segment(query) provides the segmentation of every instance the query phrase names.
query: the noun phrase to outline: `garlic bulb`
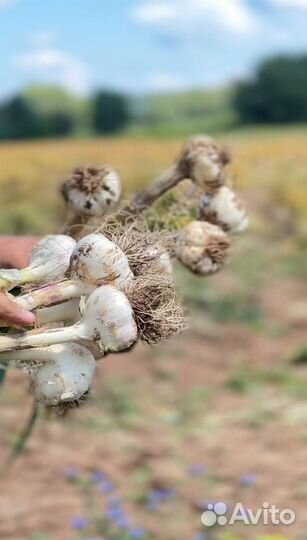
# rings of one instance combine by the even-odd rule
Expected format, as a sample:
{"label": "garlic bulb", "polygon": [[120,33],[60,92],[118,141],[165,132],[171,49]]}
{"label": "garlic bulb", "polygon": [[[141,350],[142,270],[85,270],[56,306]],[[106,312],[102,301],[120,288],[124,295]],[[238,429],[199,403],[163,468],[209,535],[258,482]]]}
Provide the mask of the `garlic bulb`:
{"label": "garlic bulb", "polygon": [[100,233],[93,233],[83,238],[78,242],[74,251],[71,257],[70,273],[73,279],[61,282],[35,290],[29,293],[16,298],[16,302],[26,309],[32,310],[40,306],[46,306],[64,301],[68,299],[88,295],[98,286],[104,283],[113,285],[119,288],[126,286],[133,278],[127,258],[120,248],[113,243]]}
{"label": "garlic bulb", "polygon": [[31,381],[31,388],[37,401],[45,405],[54,406],[64,402],[79,400],[89,389],[95,371],[96,363],[94,357],[85,347],[75,343],[66,343],[64,344],[56,344],[46,347],[29,350],[9,351],[0,355],[0,358],[4,357],[4,362],[14,362],[17,366],[24,367],[29,374]]}
{"label": "garlic bulb", "polygon": [[116,288],[109,285],[105,285],[98,288],[92,292],[87,300],[81,320],[72,326],[61,328],[53,328],[40,333],[36,333],[26,332],[22,334],[0,336],[0,350],[19,349],[30,347],[42,347],[58,343],[90,341],[97,343],[102,351],[112,351],[116,352],[127,349],[137,340],[138,334],[132,308],[126,296]]}
{"label": "garlic bulb", "polygon": [[165,248],[161,245],[157,245],[155,246],[150,246],[144,250],[142,254],[142,260],[137,268],[138,274],[142,274],[147,271],[151,272],[160,273],[170,276],[173,275],[173,267],[170,256]]}
{"label": "garlic bulb", "polygon": [[113,168],[105,166],[99,167],[81,167],[74,169],[71,177],[62,184],[61,191],[64,198],[68,206],[74,213],[89,216],[95,216],[99,217],[103,215],[117,204],[121,195],[121,182],[118,174]]}
{"label": "garlic bulb", "polygon": [[212,195],[208,194],[202,197],[200,205],[200,217],[205,220],[218,225],[225,230],[235,234],[240,233],[246,230],[249,224],[249,220],[244,206],[242,202],[232,190],[226,186],[223,186],[214,193]]}
{"label": "garlic bulb", "polygon": [[108,239],[102,233],[92,233],[79,240],[72,254],[71,260],[70,273],[72,279],[77,278],[88,284],[93,284],[110,283],[116,287],[120,288],[133,278],[127,258],[121,249]]}
{"label": "garlic bulb", "polygon": [[201,187],[214,187],[222,185],[224,181],[223,167],[231,160],[226,150],[218,145],[214,140],[206,136],[200,135],[198,136],[194,136],[187,140],[182,150],[179,162],[183,170],[185,170],[185,176],[190,178],[194,182]]}
{"label": "garlic bulb", "polygon": [[212,274],[218,271],[224,263],[228,253],[230,242],[226,234],[218,227],[206,222],[194,221],[185,226],[179,233],[176,254],[178,259],[195,274],[204,276]]}
{"label": "garlic bulb", "polygon": [[60,280],[64,278],[69,265],[72,252],[76,245],[75,240],[69,236],[63,235],[48,235],[41,239],[32,249],[30,255],[30,260],[29,264],[26,268],[19,270],[16,269],[0,270],[0,290],[10,290],[16,286],[31,283],[46,283],[51,281]]}

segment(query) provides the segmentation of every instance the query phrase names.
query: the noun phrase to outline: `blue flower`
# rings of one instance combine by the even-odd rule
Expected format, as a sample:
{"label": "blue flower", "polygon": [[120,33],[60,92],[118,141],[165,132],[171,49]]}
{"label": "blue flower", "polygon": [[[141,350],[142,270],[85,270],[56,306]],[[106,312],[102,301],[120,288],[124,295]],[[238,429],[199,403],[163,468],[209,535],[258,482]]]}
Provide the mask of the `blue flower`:
{"label": "blue flower", "polygon": [[113,492],[114,491],[114,487],[111,482],[110,482],[107,480],[102,480],[102,481],[98,483],[97,488],[101,493],[107,495]]}
{"label": "blue flower", "polygon": [[80,530],[84,529],[87,525],[87,521],[84,517],[78,516],[71,520],[71,526],[73,529]]}
{"label": "blue flower", "polygon": [[188,470],[188,472],[191,476],[196,477],[203,476],[207,471],[206,467],[201,464],[193,464]]}
{"label": "blue flower", "polygon": [[99,471],[94,471],[90,474],[90,478],[93,483],[98,484],[101,482],[103,482],[105,479],[105,474]]}
{"label": "blue flower", "polygon": [[107,508],[105,515],[107,519],[113,522],[117,522],[115,521],[122,515],[122,511],[121,509],[113,508]]}
{"label": "blue flower", "polygon": [[150,490],[147,496],[147,500],[146,507],[151,510],[157,510],[160,504],[171,498],[175,495],[175,490],[167,488],[160,488],[158,489],[154,489]]}
{"label": "blue flower", "polygon": [[141,528],[135,527],[137,528],[132,528],[129,532],[131,539],[136,540],[138,540],[144,537],[145,535],[145,531]]}
{"label": "blue flower", "polygon": [[112,495],[107,498],[107,503],[108,507],[117,507],[121,506],[121,499],[119,497]]}
{"label": "blue flower", "polygon": [[66,479],[71,481],[77,479],[79,475],[79,470],[72,466],[69,466],[65,468],[63,472]]}
{"label": "blue flower", "polygon": [[126,530],[124,529],[129,529],[131,522],[130,518],[123,512],[118,516],[118,518],[114,520],[114,524],[120,529]]}
{"label": "blue flower", "polygon": [[207,538],[205,534],[201,532],[197,533],[193,539],[194,540],[207,540]]}
{"label": "blue flower", "polygon": [[243,475],[242,475],[239,480],[240,485],[244,486],[245,487],[249,487],[255,485],[256,481],[256,476],[252,474],[248,473]]}

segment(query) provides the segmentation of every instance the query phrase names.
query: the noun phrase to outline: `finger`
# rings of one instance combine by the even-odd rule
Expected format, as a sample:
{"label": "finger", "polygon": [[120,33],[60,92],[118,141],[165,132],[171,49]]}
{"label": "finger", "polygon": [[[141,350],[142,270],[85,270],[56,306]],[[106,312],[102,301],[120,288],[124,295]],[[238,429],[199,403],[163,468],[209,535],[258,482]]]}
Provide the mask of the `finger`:
{"label": "finger", "polygon": [[0,320],[7,322],[7,323],[19,326],[25,326],[34,324],[35,320],[34,314],[26,310],[10,299],[4,294],[0,294]]}
{"label": "finger", "polygon": [[32,248],[37,244],[41,237],[35,236],[25,236],[23,237],[19,237],[15,239],[16,244],[15,245],[14,266],[19,269],[25,267],[29,263],[30,253]]}

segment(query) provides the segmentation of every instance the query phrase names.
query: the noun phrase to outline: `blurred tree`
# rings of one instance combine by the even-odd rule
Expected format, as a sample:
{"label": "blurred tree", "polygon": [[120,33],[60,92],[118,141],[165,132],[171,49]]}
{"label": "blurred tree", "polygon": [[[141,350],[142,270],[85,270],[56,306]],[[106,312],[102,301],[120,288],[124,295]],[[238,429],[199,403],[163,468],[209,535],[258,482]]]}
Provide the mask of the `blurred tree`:
{"label": "blurred tree", "polygon": [[126,97],[118,93],[110,91],[98,91],[93,99],[93,127],[96,133],[101,134],[111,134],[119,131],[127,125],[131,118],[128,101]]}
{"label": "blurred tree", "polygon": [[72,134],[89,134],[89,109],[88,100],[77,97],[63,89],[55,86],[47,85],[32,85],[23,92],[23,96],[39,116],[41,120],[41,127],[43,130],[42,136],[64,136]]}
{"label": "blurred tree", "polygon": [[307,55],[301,55],[297,56],[281,56],[272,58],[265,61],[260,65],[253,80],[239,83],[235,88],[234,97],[234,106],[242,122],[261,123],[296,122],[302,122],[307,120]]}
{"label": "blurred tree", "polygon": [[75,116],[72,110],[68,105],[70,97],[58,89],[48,89],[47,94],[44,88],[27,91],[20,95],[16,96],[5,102],[0,107],[0,139],[23,139],[41,137],[61,137],[70,135],[73,131],[75,127]]}
{"label": "blurred tree", "polygon": [[37,135],[38,127],[38,120],[37,116],[30,106],[29,106],[24,98],[20,96],[16,96],[7,101],[0,106],[0,139],[23,139],[32,137]]}

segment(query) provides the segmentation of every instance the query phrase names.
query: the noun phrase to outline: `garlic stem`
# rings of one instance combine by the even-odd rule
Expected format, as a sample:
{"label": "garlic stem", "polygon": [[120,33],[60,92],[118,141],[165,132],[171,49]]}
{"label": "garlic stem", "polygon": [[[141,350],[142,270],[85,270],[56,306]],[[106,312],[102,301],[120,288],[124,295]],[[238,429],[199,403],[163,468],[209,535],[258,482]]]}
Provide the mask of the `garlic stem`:
{"label": "garlic stem", "polygon": [[17,303],[27,310],[31,311],[41,306],[47,306],[59,303],[72,298],[78,298],[83,295],[88,295],[95,289],[95,285],[88,285],[81,281],[82,280],[75,280],[69,280],[42,287],[31,292],[20,296],[15,299]]}
{"label": "garlic stem", "polygon": [[32,347],[41,347],[59,343],[72,342],[76,342],[84,340],[96,342],[102,350],[115,351],[113,352],[124,350],[130,347],[137,339],[137,328],[131,306],[125,295],[120,291],[114,287],[107,285],[98,288],[91,293],[85,305],[84,312],[80,321],[72,326],[61,328],[49,329],[38,334],[34,334],[29,332],[7,336],[0,336],[0,351],[12,349],[20,349]]}
{"label": "garlic stem", "polygon": [[80,299],[78,298],[63,302],[59,304],[38,309],[35,314],[36,316],[36,321],[39,326],[41,326],[55,322],[59,321],[64,322],[70,322],[74,323],[78,321],[81,316],[79,308]]}
{"label": "garlic stem", "polygon": [[135,214],[145,210],[149,207],[160,197],[166,192],[176,186],[184,177],[180,169],[177,164],[175,164],[161,174],[155,181],[142,191],[133,196],[126,207],[118,213],[124,217],[128,214]]}
{"label": "garlic stem", "polygon": [[163,173],[147,187],[141,192],[134,195],[127,205],[117,214],[119,219],[127,217],[127,214],[136,214],[145,210],[149,207],[160,197],[166,192],[176,186],[178,183],[187,178],[191,179],[197,186],[213,189],[224,184],[224,168],[230,160],[229,156],[226,150],[209,137],[203,135],[199,135],[187,139],[176,162],[167,170]]}

